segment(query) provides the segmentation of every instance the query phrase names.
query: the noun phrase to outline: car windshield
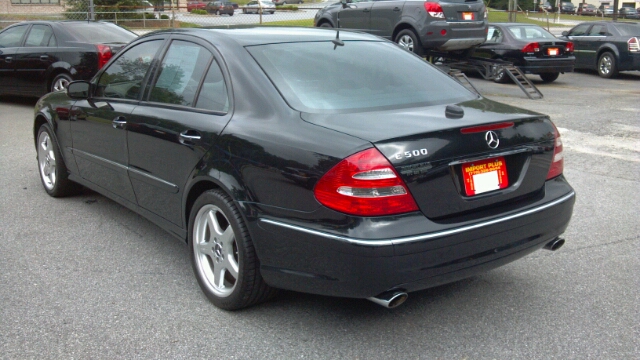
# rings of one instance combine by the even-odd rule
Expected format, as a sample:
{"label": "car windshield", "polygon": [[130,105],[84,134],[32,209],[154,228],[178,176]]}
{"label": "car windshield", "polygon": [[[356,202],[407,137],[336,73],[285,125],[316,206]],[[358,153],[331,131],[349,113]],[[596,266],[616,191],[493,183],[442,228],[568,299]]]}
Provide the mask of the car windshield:
{"label": "car windshield", "polygon": [[640,24],[624,23],[626,24],[620,23],[614,25],[616,29],[620,32],[621,35],[626,36],[640,36]]}
{"label": "car windshield", "polygon": [[528,41],[529,40],[546,39],[553,40],[557,39],[554,36],[542,28],[537,26],[508,26],[509,31],[516,39]]}
{"label": "car windshield", "polygon": [[248,46],[247,49],[281,93],[290,106],[299,111],[321,113],[384,108],[397,108],[454,103],[473,99],[477,97],[454,80],[415,55],[399,48],[393,43],[370,41],[344,41],[344,46],[336,46],[330,41],[316,42],[286,43]]}
{"label": "car windshield", "polygon": [[138,37],[135,34],[116,25],[108,23],[72,22],[67,23],[61,23],[59,24],[69,31],[69,33],[79,41],[91,43],[127,43]]}

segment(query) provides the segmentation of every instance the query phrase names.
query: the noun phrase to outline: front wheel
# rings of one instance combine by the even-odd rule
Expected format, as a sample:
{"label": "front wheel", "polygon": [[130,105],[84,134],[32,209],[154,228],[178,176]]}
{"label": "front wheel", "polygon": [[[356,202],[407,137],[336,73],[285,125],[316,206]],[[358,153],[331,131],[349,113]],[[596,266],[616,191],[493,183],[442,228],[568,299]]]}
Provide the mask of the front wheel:
{"label": "front wheel", "polygon": [[197,199],[192,208],[189,223],[189,234],[188,239],[192,266],[198,282],[202,290],[211,302],[218,307],[227,310],[234,310],[250,306],[266,300],[275,294],[275,290],[268,286],[261,277],[259,266],[259,261],[256,255],[252,241],[243,219],[233,201],[227,194],[220,190],[210,190],[205,192]]}
{"label": "front wheel", "polygon": [[541,78],[544,83],[550,83],[554,81],[559,77],[559,73],[557,72],[553,73],[543,73],[539,74]]}
{"label": "front wheel", "polygon": [[63,74],[58,74],[53,80],[51,84],[51,92],[61,91],[66,89],[68,85],[72,80],[72,78],[67,74],[61,73]]}
{"label": "front wheel", "polygon": [[415,53],[416,55],[423,56],[423,48],[414,31],[410,29],[406,29],[401,31],[400,31],[396,37],[395,41],[398,45],[406,50]]}
{"label": "front wheel", "polygon": [[37,159],[41,181],[47,193],[53,197],[61,197],[69,195],[77,191],[81,186],[73,182],[68,179],[68,171],[64,163],[58,147],[53,137],[53,132],[48,124],[42,124],[38,132],[37,141]]}
{"label": "front wheel", "polygon": [[326,22],[325,22],[321,24],[320,27],[327,28],[331,28],[333,27],[330,23]]}
{"label": "front wheel", "polygon": [[604,52],[599,58],[597,65],[597,70],[600,77],[607,78],[611,78],[615,77],[618,73],[615,56],[609,52]]}
{"label": "front wheel", "polygon": [[494,78],[494,82],[499,83],[507,83],[511,80],[510,79],[508,75],[504,69],[500,69],[497,73]]}

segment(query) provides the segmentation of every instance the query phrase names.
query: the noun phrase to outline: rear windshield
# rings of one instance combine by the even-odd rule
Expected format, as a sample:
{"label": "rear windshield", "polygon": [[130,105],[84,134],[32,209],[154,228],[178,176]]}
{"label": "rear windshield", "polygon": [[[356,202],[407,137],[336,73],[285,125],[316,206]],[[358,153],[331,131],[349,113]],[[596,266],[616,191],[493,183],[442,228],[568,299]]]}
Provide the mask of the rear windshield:
{"label": "rear windshield", "polygon": [[345,45],[336,47],[331,41],[288,43],[249,46],[247,49],[281,93],[290,106],[299,111],[317,113],[380,108],[399,108],[461,102],[477,98],[456,81],[418,57],[389,42],[365,41],[344,41]]}
{"label": "rear windshield", "polygon": [[137,37],[137,35],[116,25],[109,23],[93,23],[72,22],[68,23],[60,23],[77,41],[91,43],[99,43],[108,44],[119,43],[124,44],[128,43]]}
{"label": "rear windshield", "polygon": [[623,24],[619,23],[613,26],[620,32],[621,35],[626,36],[640,36],[640,24]]}
{"label": "rear windshield", "polygon": [[551,34],[542,28],[537,26],[510,26],[508,28],[513,37],[517,38],[516,39],[528,41],[528,40],[545,39],[555,40],[556,38]]}

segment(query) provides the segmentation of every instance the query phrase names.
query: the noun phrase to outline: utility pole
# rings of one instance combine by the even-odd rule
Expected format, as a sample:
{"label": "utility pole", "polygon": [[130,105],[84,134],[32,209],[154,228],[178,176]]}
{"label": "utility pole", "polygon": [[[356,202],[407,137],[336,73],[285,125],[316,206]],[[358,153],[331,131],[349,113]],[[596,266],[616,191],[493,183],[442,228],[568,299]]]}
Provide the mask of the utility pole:
{"label": "utility pole", "polygon": [[618,12],[619,0],[614,0],[613,6],[613,10],[612,19],[613,21],[617,21],[618,17]]}

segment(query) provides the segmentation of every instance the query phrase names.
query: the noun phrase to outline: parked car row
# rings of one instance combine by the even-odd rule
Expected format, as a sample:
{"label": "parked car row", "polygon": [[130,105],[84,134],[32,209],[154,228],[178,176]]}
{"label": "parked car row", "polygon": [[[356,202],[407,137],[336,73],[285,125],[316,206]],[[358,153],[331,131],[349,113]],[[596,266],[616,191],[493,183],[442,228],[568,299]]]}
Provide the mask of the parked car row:
{"label": "parked car row", "polygon": [[[187,2],[187,11],[200,10],[206,10],[209,14],[234,16],[234,10],[240,8],[237,3],[225,1],[212,1],[207,3],[197,0]],[[242,6],[242,11],[244,14],[253,13],[259,13],[261,7],[263,13],[273,14],[276,10],[276,5],[298,4],[302,4],[304,0],[278,0],[274,1],[262,0],[253,0]]]}

